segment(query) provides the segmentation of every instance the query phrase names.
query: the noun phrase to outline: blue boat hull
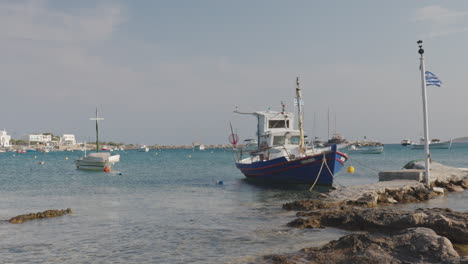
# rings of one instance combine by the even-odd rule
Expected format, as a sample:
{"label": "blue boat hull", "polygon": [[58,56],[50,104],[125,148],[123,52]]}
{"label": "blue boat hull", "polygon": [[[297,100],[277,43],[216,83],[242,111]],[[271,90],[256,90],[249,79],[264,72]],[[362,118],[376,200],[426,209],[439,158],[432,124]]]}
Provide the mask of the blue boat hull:
{"label": "blue boat hull", "polygon": [[[255,162],[250,164],[236,163],[236,167],[248,178],[267,182],[276,183],[307,184],[313,184],[318,176],[317,184],[324,185],[333,185],[333,177],[341,170],[348,158],[346,155],[338,151],[331,151],[324,154],[320,154],[309,156],[291,161],[287,161],[286,157],[282,157],[266,161]],[[326,164],[323,162],[325,156]],[[328,165],[329,169],[325,166]]]}

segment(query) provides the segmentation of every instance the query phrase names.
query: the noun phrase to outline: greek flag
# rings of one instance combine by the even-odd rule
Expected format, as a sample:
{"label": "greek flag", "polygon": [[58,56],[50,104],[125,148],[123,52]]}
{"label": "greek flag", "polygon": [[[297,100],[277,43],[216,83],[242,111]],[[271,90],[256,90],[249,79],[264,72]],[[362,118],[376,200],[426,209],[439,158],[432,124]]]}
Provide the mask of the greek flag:
{"label": "greek flag", "polygon": [[431,85],[435,86],[440,87],[442,83],[438,77],[434,74],[428,71],[425,72],[426,86],[431,86]]}

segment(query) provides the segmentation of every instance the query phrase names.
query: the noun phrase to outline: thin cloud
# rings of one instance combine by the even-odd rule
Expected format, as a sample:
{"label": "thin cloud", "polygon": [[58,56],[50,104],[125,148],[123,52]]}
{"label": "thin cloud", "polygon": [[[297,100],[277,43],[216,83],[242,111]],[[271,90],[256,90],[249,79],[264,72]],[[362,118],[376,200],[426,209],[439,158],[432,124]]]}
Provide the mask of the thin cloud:
{"label": "thin cloud", "polygon": [[0,39],[5,40],[19,40],[48,41],[70,43],[100,41],[109,38],[115,29],[123,20],[121,9],[119,6],[100,6],[92,9],[80,10],[79,14],[69,13],[48,8],[44,1],[22,1],[20,2],[12,2],[0,3]]}
{"label": "thin cloud", "polygon": [[414,21],[420,22],[424,24],[424,27],[427,32],[425,35],[429,38],[433,38],[452,35],[460,33],[468,32],[468,27],[464,25],[468,12],[451,10],[442,7],[437,5],[433,5],[417,9],[415,13]]}
{"label": "thin cloud", "polygon": [[463,12],[450,10],[437,5],[430,6],[424,7],[416,10],[415,19],[416,21],[425,22],[429,22],[433,24],[438,26],[451,24],[461,22],[468,12]]}

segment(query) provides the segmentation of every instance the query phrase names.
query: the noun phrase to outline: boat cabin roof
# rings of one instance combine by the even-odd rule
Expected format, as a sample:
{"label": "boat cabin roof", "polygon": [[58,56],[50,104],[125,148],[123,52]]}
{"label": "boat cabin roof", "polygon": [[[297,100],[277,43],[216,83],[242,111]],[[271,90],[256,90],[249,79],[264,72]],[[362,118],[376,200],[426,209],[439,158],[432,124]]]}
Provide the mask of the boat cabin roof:
{"label": "boat cabin roof", "polygon": [[272,111],[263,111],[255,112],[255,115],[257,115],[259,124],[259,132],[262,136],[262,134],[270,134],[276,131],[280,131],[284,132],[293,130],[294,124],[294,114],[291,112],[282,112]]}

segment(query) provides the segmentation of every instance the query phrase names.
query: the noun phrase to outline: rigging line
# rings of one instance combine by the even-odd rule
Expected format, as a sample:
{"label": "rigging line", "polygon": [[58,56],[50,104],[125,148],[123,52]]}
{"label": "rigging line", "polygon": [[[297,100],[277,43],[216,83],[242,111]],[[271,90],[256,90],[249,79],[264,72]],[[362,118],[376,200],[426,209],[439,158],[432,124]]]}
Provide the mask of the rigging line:
{"label": "rigging line", "polygon": [[363,166],[367,168],[376,172],[380,172],[382,170],[378,170],[369,166],[364,164],[365,163],[362,163],[355,159],[353,159],[353,162],[359,163],[358,164]]}

